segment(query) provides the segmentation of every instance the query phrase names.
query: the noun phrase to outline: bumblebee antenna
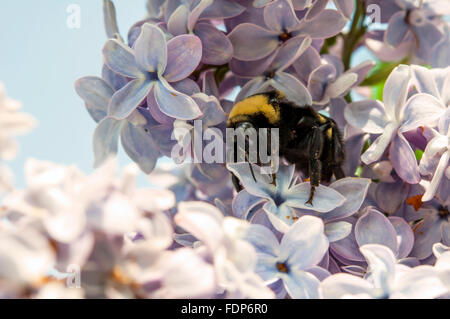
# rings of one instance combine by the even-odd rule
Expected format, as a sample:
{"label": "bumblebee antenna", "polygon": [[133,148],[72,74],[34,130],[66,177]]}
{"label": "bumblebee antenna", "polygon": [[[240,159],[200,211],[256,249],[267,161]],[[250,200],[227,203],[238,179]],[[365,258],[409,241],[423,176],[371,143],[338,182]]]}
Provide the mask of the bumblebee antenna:
{"label": "bumblebee antenna", "polygon": [[252,166],[248,158],[248,154],[245,154],[246,159],[248,164],[253,178],[256,183],[257,183],[257,180],[256,180]]}

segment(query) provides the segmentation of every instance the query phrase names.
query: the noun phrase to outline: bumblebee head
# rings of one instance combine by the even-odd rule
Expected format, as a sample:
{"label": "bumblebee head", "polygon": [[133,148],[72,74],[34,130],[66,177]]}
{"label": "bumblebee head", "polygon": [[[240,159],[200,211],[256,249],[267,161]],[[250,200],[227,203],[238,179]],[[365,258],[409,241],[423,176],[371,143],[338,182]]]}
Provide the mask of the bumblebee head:
{"label": "bumblebee head", "polygon": [[280,119],[280,112],[278,99],[281,95],[277,92],[273,91],[273,92],[262,93],[251,96],[244,99],[235,104],[230,113],[227,125],[229,127],[237,128],[239,126],[255,127],[256,126],[261,127],[278,126]]}

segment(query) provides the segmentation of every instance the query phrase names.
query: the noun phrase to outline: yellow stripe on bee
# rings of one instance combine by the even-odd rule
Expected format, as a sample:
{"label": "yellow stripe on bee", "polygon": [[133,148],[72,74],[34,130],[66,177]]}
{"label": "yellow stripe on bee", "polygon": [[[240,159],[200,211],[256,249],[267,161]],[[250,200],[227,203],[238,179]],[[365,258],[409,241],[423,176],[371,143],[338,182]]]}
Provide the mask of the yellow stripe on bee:
{"label": "yellow stripe on bee", "polygon": [[331,139],[332,139],[333,129],[331,128],[329,128],[326,132],[328,138]]}
{"label": "yellow stripe on bee", "polygon": [[233,108],[230,113],[229,118],[233,122],[243,115],[253,115],[259,113],[263,114],[268,120],[270,124],[275,124],[279,122],[280,114],[279,109],[274,107],[273,105],[269,103],[268,96],[262,94],[247,98],[237,103]]}

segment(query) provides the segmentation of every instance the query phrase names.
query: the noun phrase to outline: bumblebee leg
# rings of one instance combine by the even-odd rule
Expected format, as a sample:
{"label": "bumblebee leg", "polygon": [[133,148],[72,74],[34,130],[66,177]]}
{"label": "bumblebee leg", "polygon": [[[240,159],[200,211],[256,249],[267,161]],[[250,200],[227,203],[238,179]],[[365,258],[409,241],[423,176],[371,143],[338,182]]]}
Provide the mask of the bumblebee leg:
{"label": "bumblebee leg", "polygon": [[309,200],[305,203],[308,204],[313,205],[313,200],[315,192],[315,188],[319,186],[321,176],[321,172],[322,164],[320,160],[323,148],[323,138],[322,129],[318,127],[315,127],[310,137],[309,144],[309,150],[310,158],[309,162],[310,184],[311,185],[310,192]]}
{"label": "bumblebee leg", "polygon": [[232,182],[235,188],[238,193],[243,189],[238,178],[237,178],[235,174],[231,173],[232,175]]}

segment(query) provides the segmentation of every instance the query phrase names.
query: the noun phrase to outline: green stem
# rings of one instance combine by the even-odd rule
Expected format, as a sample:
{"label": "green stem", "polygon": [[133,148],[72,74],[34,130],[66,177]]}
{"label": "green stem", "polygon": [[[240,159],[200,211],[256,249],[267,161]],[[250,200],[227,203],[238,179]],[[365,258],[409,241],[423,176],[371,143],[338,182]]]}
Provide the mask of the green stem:
{"label": "green stem", "polygon": [[343,63],[346,71],[350,68],[351,58],[356,46],[365,33],[367,28],[364,24],[365,19],[366,15],[366,9],[364,0],[356,0],[356,7],[355,12],[350,30],[343,38],[344,39],[342,57]]}

